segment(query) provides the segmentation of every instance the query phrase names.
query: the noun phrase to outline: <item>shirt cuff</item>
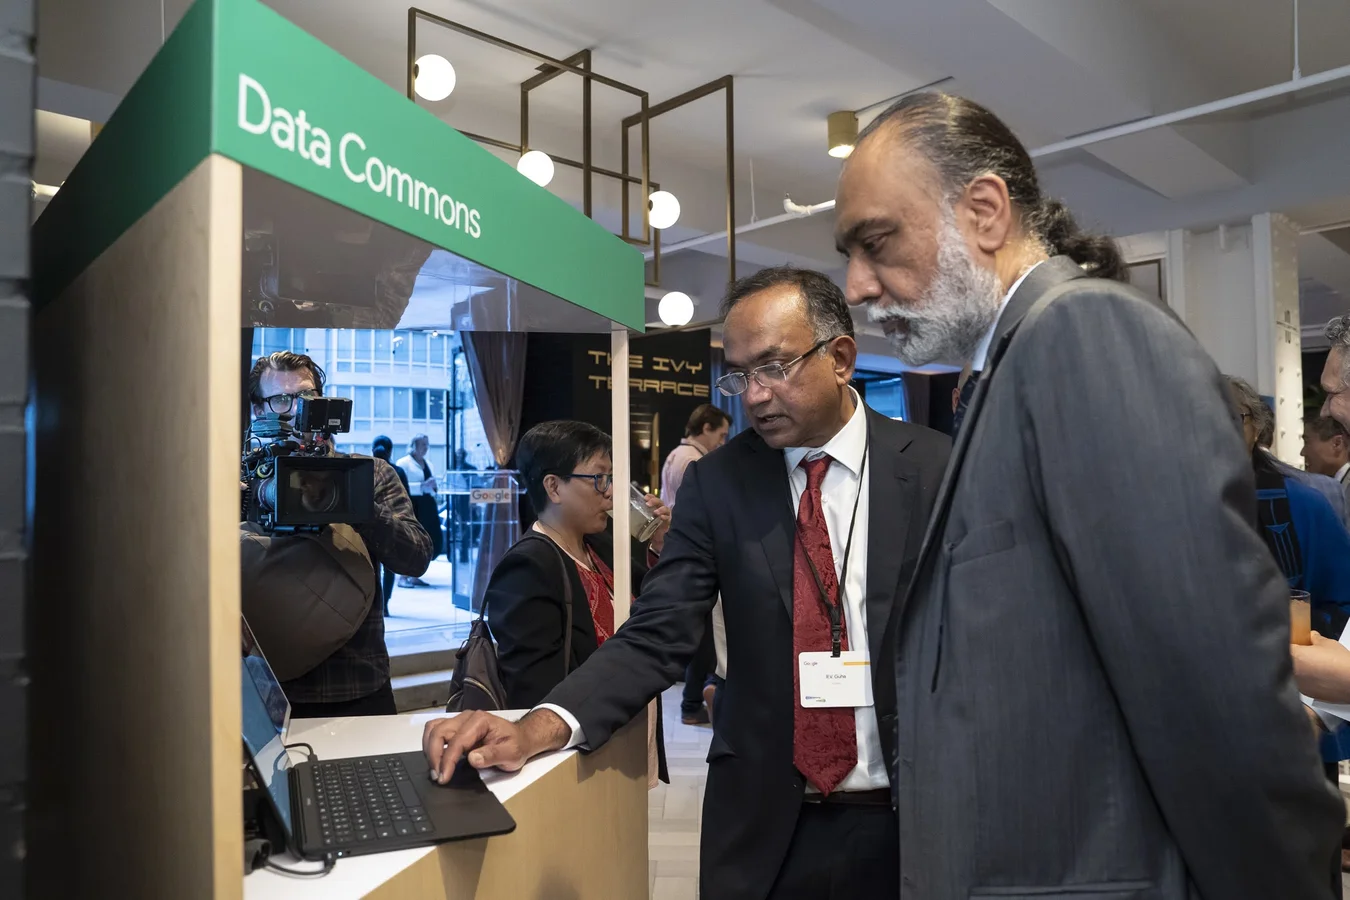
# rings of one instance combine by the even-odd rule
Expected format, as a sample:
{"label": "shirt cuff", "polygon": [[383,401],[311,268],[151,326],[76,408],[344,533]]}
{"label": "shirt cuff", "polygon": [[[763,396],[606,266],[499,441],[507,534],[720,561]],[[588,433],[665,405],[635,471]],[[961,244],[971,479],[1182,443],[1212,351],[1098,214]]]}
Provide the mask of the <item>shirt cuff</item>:
{"label": "shirt cuff", "polygon": [[538,705],[535,709],[542,709],[551,711],[564,721],[571,730],[571,738],[561,749],[571,749],[585,743],[585,737],[578,720],[568,711],[556,705],[547,703]]}

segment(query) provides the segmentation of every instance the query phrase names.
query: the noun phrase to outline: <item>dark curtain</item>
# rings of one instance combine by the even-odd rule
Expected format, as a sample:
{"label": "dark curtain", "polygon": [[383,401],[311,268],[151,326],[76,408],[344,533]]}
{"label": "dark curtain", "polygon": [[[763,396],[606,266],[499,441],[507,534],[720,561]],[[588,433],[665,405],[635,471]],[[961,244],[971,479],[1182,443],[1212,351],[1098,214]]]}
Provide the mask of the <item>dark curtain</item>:
{"label": "dark curtain", "polygon": [[[478,410],[491,453],[498,467],[504,468],[512,457],[519,434],[523,399],[527,336],[523,333],[501,332],[462,332],[461,337]],[[487,504],[474,577],[473,606],[478,606],[493,569],[519,536],[514,504]],[[515,481],[509,474],[495,475],[493,487],[515,487]]]}

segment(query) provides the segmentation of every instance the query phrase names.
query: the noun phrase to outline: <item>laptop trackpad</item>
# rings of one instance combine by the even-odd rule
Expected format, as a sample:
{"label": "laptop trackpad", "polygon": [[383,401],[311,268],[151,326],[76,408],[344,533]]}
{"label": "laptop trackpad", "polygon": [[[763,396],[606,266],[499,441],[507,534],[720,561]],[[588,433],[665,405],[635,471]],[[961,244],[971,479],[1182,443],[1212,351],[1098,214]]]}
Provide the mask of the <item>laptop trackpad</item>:
{"label": "laptop trackpad", "polygon": [[[400,782],[400,790],[415,791],[435,828],[434,833],[437,840],[482,837],[509,833],[515,829],[515,821],[485,784],[477,770],[462,760],[446,785],[437,784],[428,778],[411,778],[409,782]],[[425,756],[420,750],[400,755],[408,772],[426,771],[427,766]]]}

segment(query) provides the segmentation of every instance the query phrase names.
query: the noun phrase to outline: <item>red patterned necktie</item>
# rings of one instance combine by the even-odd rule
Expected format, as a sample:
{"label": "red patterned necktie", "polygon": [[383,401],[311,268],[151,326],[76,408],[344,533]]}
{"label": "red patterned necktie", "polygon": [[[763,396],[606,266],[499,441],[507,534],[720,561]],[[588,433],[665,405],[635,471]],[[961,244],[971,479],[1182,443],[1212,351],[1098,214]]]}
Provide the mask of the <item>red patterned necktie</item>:
{"label": "red patterned necktie", "polygon": [[[794,541],[793,608],[794,738],[794,765],[822,794],[830,794],[857,764],[855,713],[852,708],[803,708],[801,702],[800,671],[797,658],[802,652],[831,651],[830,625],[811,566],[813,562],[832,604],[839,602],[839,588],[829,534],[823,512],[821,486],[832,459],[825,456],[812,460],[805,460],[800,464],[807,474],[807,486],[801,497],[797,517],[798,539]],[[845,624],[841,649],[848,649],[847,629]]]}

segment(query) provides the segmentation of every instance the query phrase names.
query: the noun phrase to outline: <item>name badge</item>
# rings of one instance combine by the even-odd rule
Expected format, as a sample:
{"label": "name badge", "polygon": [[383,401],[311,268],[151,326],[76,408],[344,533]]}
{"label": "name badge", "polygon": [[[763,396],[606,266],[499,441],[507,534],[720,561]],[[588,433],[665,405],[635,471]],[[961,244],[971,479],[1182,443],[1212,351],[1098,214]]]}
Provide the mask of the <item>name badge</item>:
{"label": "name badge", "polygon": [[870,707],[874,704],[870,666],[864,650],[848,650],[835,657],[829,651],[817,652],[806,652],[799,654],[799,677],[801,693],[801,704],[805,708],[854,707]]}

